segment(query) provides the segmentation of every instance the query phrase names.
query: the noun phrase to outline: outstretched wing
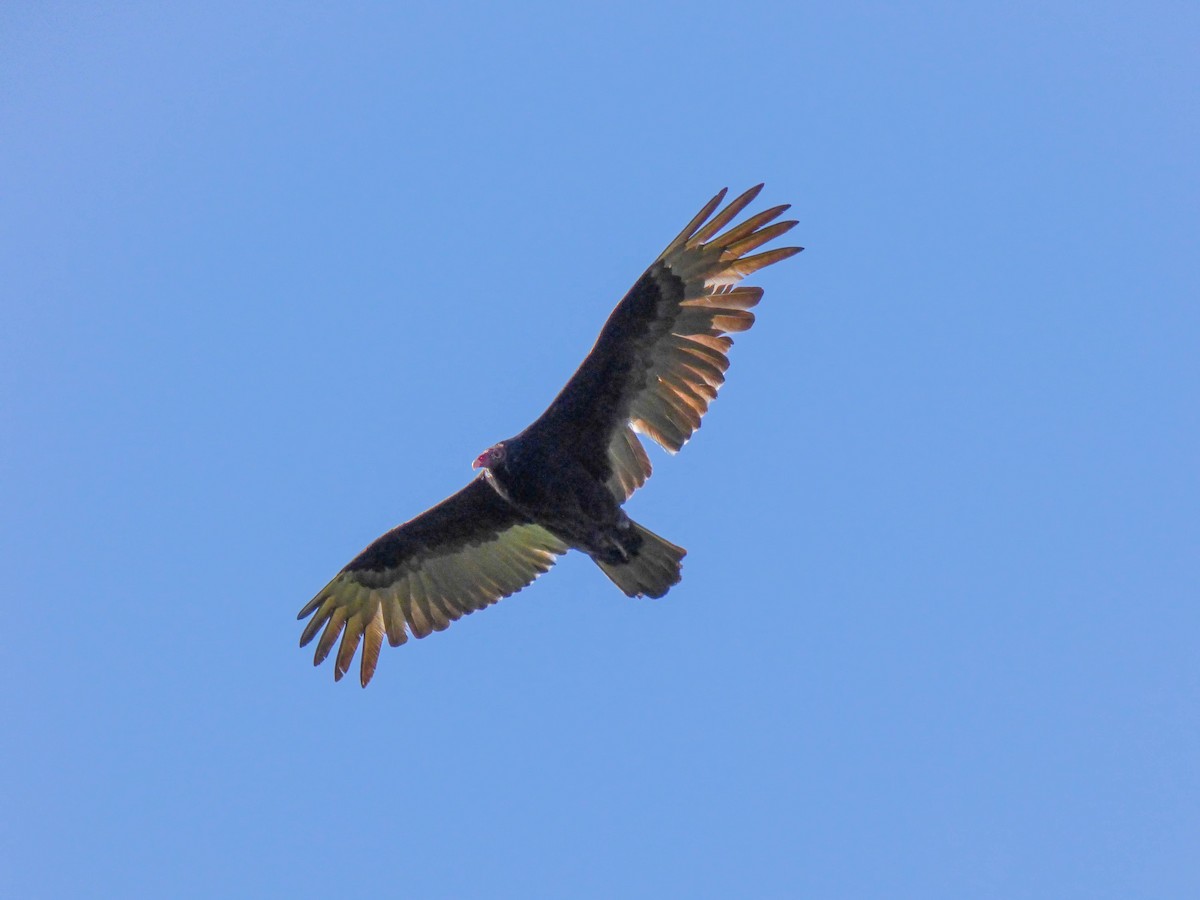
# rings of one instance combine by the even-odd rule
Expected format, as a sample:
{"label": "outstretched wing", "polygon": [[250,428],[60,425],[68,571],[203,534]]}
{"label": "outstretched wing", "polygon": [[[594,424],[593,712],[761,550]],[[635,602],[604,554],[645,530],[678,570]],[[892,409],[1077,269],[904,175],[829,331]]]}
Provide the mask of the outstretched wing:
{"label": "outstretched wing", "polygon": [[520,590],[550,568],[567,546],[516,510],[480,477],[452,496],[408,522],[384,534],[357,556],[298,613],[299,620],[312,615],[302,634],[299,645],[305,646],[321,631],[313,662],[317,666],[326,658],[340,634],[342,639],[333,665],[335,681],[346,673],[361,640],[360,680],[364,688],[373,675],[385,633],[392,647],[406,642],[408,634],[418,638],[446,628],[450,622]]}
{"label": "outstretched wing", "polygon": [[801,251],[799,246],[745,255],[794,227],[795,221],[774,222],[789,206],[773,207],[721,232],[759,194],[761,183],[716,212],[726,193],[724,189],[703,208],[644,273],[612,312],[591,352],[548,409],[526,433],[539,432],[576,457],[623,502],[651,473],[650,461],[634,432],[644,433],[672,453],[678,451],[700,425],[702,417],[724,381],[732,339],[726,333],[749,330],[755,319],[750,311],[762,298],[762,288],[737,286],[744,277]]}

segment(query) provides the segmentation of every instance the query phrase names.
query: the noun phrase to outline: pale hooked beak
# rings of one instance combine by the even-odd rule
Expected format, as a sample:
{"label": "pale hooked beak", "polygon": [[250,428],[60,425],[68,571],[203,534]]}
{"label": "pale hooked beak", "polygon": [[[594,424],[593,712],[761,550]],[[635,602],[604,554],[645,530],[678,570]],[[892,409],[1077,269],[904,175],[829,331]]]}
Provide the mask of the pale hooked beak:
{"label": "pale hooked beak", "polygon": [[490,447],[477,457],[472,466],[473,469],[490,469],[490,467],[503,461],[504,457],[504,449],[502,444]]}

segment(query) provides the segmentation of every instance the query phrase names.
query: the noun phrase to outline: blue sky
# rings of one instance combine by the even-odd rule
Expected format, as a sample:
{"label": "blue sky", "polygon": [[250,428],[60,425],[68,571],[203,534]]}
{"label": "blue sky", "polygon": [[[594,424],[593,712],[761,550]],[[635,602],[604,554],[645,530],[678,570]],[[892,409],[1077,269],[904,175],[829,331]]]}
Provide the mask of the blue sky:
{"label": "blue sky", "polygon": [[[1200,743],[1198,226],[1197,13],[1193,4],[262,4],[6,4],[0,11],[0,254],[6,327],[0,330],[0,549],[8,579],[0,893],[29,897],[392,894],[426,897],[1178,897],[1200,893]],[[622,292],[711,193],[763,181],[762,206],[791,201],[805,253],[764,273],[759,325],[736,341],[730,380],[696,438],[674,459],[652,449],[656,476],[629,504],[632,515],[689,550],[682,583],[662,601],[629,601],[577,554],[527,591],[426,640],[386,650],[367,691],[298,650],[296,612],[363,544],[463,485],[475,454],[535,418],[577,365]]]}

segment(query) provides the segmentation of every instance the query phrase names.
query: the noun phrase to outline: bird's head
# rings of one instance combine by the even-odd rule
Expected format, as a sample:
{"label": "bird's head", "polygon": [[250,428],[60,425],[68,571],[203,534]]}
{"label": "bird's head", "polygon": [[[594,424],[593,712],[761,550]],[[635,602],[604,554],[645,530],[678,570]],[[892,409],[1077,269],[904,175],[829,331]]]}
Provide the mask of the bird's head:
{"label": "bird's head", "polygon": [[472,469],[490,469],[504,461],[506,455],[504,442],[491,446],[476,458],[472,465]]}

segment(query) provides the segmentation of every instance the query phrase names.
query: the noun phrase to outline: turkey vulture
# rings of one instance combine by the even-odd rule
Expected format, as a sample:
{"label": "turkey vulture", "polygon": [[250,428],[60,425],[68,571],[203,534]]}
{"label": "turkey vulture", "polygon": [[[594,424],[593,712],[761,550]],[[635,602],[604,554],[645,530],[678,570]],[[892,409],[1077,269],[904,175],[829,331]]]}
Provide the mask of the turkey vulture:
{"label": "turkey vulture", "polygon": [[635,432],[641,432],[673,454],[691,437],[725,377],[732,340],[725,333],[749,330],[763,289],[737,286],[744,277],[801,251],[792,246],[745,255],[794,227],[795,221],[774,222],[789,206],[775,206],[721,232],[761,191],[761,183],[717,211],[726,194],[724,189],[708,202],[640,277],[611,314],[590,353],[546,411],[524,431],[485,450],[472,464],[483,472],[460,491],[371,543],[299,611],[298,620],[311,616],[299,640],[303,648],[319,634],[313,664],[320,665],[341,635],[334,666],[335,681],[347,672],[361,639],[360,681],[364,687],[372,678],[385,634],[392,647],[446,628],[452,621],[523,589],[570,549],[584,551],[627,596],[661,597],[679,580],[684,550],[631,520],[620,507],[651,474],[650,461]]}

